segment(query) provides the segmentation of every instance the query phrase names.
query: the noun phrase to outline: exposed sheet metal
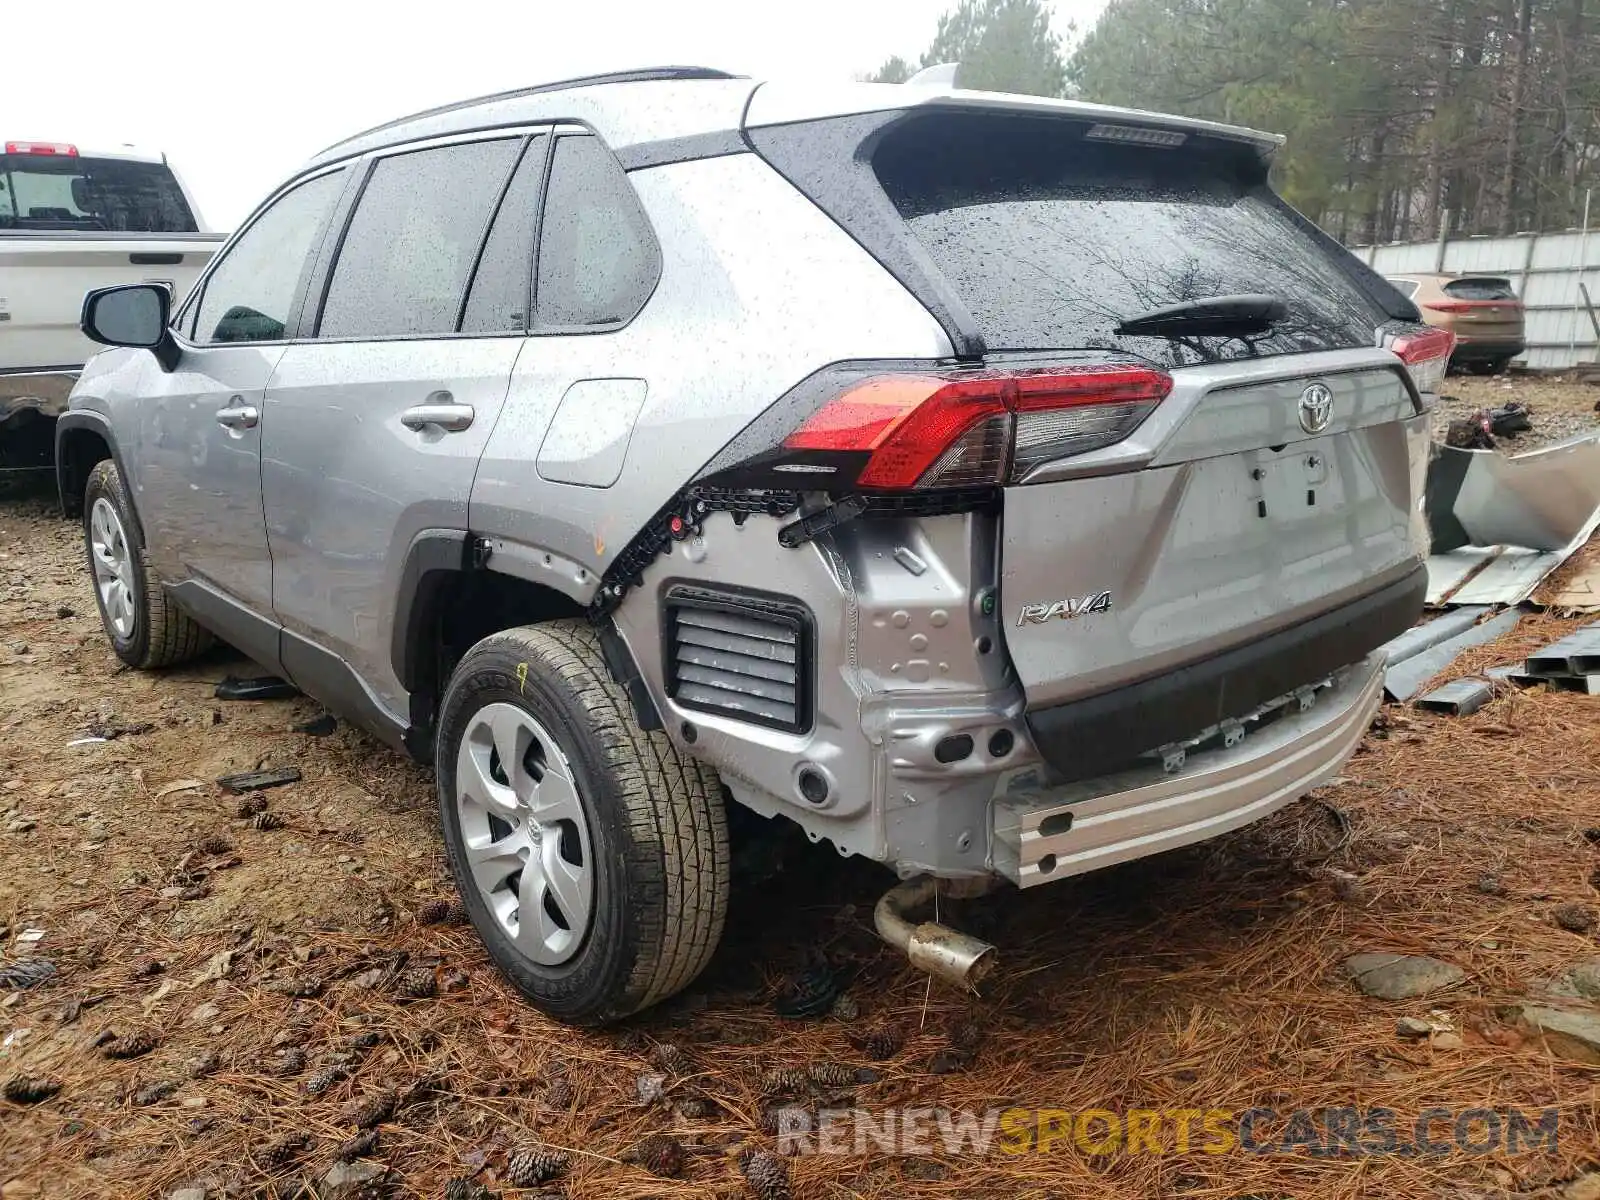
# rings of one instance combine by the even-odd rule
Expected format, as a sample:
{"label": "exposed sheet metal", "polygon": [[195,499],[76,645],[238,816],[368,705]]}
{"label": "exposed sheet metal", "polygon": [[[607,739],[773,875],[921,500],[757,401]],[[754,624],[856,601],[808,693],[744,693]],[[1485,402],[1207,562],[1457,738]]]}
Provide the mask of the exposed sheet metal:
{"label": "exposed sheet metal", "polygon": [[1390,700],[1401,701],[1410,699],[1426,681],[1448,667],[1462,652],[1471,647],[1488,643],[1514,628],[1521,616],[1520,612],[1512,610],[1447,639],[1419,653],[1390,665],[1386,674],[1385,691]]}
{"label": "exposed sheet metal", "polygon": [[1536,676],[1551,676],[1600,674],[1600,622],[1594,622],[1528,657],[1527,673]]}
{"label": "exposed sheet metal", "polygon": [[1489,609],[1485,606],[1461,607],[1425,623],[1414,626],[1385,645],[1386,662],[1391,666],[1471,628]]}
{"label": "exposed sheet metal", "polygon": [[1466,678],[1453,681],[1418,698],[1415,703],[1417,708],[1459,716],[1468,715],[1483,707],[1495,694],[1495,685],[1488,680],[1479,678]]}
{"label": "exposed sheet metal", "polygon": [[1599,430],[1518,456],[1441,447],[1430,465],[1426,505],[1438,552],[1429,559],[1429,604],[1517,604],[1530,597],[1547,576],[1583,546],[1600,522],[1600,434]]}
{"label": "exposed sheet metal", "polygon": [[1476,546],[1507,545],[1542,551],[1560,551],[1593,527],[1600,500],[1600,432],[1592,432],[1523,454],[1509,457],[1492,451],[1471,451],[1442,446],[1440,455],[1470,455],[1470,459],[1452,510]]}

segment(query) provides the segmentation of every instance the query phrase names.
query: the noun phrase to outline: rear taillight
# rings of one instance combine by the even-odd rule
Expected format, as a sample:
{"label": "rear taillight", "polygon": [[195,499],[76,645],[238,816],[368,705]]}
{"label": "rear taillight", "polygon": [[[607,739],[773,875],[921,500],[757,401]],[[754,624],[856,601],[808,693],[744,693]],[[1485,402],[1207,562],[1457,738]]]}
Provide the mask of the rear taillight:
{"label": "rear taillight", "polygon": [[1172,380],[1165,372],[1134,364],[1100,364],[1010,371],[990,370],[875,374],[852,380],[783,439],[780,457],[769,469],[791,478],[824,471],[837,475],[845,462],[860,462],[852,487],[876,491],[924,490],[1001,484],[1019,479],[1035,465],[1103,447],[1125,438],[1171,390]]}
{"label": "rear taillight", "polygon": [[1442,301],[1425,303],[1422,307],[1435,312],[1458,314],[1489,308],[1520,307],[1519,302],[1514,299],[1509,298],[1500,300]]}
{"label": "rear taillight", "polygon": [[7,141],[5,145],[5,153],[15,155],[28,155],[77,157],[79,152],[75,145],[62,143],[52,143],[21,141]]}
{"label": "rear taillight", "polygon": [[1455,343],[1455,335],[1446,329],[1429,328],[1407,332],[1391,338],[1386,346],[1405,363],[1419,393],[1437,393],[1442,385]]}

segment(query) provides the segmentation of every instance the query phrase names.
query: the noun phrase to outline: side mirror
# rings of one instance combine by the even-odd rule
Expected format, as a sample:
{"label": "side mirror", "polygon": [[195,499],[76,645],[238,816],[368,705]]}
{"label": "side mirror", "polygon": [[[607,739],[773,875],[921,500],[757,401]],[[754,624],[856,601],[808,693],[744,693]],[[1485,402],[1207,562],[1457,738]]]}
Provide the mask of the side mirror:
{"label": "side mirror", "polygon": [[81,331],[91,340],[104,345],[149,349],[153,351],[164,370],[171,371],[176,366],[179,350],[168,329],[172,296],[166,287],[156,284],[131,284],[92,290],[85,297],[80,323]]}

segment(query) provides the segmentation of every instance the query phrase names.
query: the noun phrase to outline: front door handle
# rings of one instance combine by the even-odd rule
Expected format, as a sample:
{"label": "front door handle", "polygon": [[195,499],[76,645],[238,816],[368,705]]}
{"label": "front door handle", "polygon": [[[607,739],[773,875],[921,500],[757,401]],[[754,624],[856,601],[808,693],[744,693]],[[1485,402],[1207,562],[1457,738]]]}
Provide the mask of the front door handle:
{"label": "front door handle", "polygon": [[216,419],[219,424],[234,430],[241,430],[253,428],[259,423],[260,413],[256,407],[239,403],[235,403],[216,412]]}
{"label": "front door handle", "polygon": [[429,426],[435,426],[447,432],[460,432],[470,427],[475,417],[475,411],[471,405],[451,403],[430,403],[413,407],[404,411],[400,418],[401,423],[408,428],[419,431]]}

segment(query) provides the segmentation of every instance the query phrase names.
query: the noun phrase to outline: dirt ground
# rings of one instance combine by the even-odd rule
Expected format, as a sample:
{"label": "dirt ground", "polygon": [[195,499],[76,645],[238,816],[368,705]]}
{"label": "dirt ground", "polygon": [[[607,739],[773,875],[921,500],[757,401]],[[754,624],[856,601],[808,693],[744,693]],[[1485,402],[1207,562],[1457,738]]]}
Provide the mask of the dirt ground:
{"label": "dirt ground", "polygon": [[[764,1125],[773,1068],[845,1065],[845,1077],[808,1101],[882,1112],[904,1106],[1231,1110],[1386,1106],[1410,1118],[1428,1106],[1557,1109],[1560,1143],[1519,1154],[1343,1157],[1296,1153],[1085,1153],[1068,1139],[1045,1153],[803,1155],[786,1160],[797,1198],[1296,1197],[1596,1196],[1578,1176],[1600,1166],[1600,1070],[1518,1029],[1509,1010],[1600,947],[1595,932],[1563,929],[1556,915],[1593,911],[1600,890],[1600,701],[1542,690],[1507,695],[1467,719],[1387,709],[1340,782],[1266,820],[1211,844],[1048,887],[955,905],[945,919],[1000,946],[1003,965],[979,1000],[930,984],[870,934],[870,907],[889,881],[881,869],[802,844],[776,876],[741,886],[724,949],[691,992],[623,1030],[579,1034],[544,1021],[495,975],[470,928],[422,922],[451,889],[441,856],[430,774],[342,724],[328,737],[293,731],[320,712],[312,702],[219,703],[212,686],[245,664],[220,652],[191,668],[153,676],[123,670],[104,642],[81,558],[80,533],[40,492],[0,496],[0,970],[43,957],[58,968],[43,986],[0,991],[0,1078],[54,1077],[60,1093],[33,1105],[0,1101],[0,1196],[74,1197],[311,1196],[363,1119],[379,1132],[357,1163],[391,1172],[357,1194],[437,1197],[468,1176],[494,1195],[629,1200],[751,1196],[736,1161],[741,1148],[775,1146]],[[1346,955],[1371,950],[1427,954],[1462,968],[1463,983],[1425,999],[1386,1001],[1363,996],[1339,969]],[[849,1003],[822,1020],[781,1020],[772,999],[820,955],[849,982]],[[281,828],[255,829],[213,779],[262,766],[299,768],[300,782],[264,793]],[[570,1169],[543,1193],[506,1184],[508,1154],[533,1144],[567,1152]],[[1531,614],[1514,633],[1457,668],[1511,661],[1575,625]],[[679,1179],[660,1178],[632,1159],[652,1132],[685,1151]],[[1403,1041],[1396,1021],[1427,1019],[1452,1035]],[[873,1031],[890,1033],[875,1060],[859,1047]]]}
{"label": "dirt ground", "polygon": [[1529,408],[1532,431],[1499,439],[1497,448],[1509,454],[1523,453],[1600,427],[1600,386],[1580,384],[1574,375],[1509,373],[1498,377],[1479,377],[1463,374],[1449,375],[1443,388],[1434,432],[1441,441],[1449,421],[1470,416],[1479,409],[1492,410],[1516,402]]}

